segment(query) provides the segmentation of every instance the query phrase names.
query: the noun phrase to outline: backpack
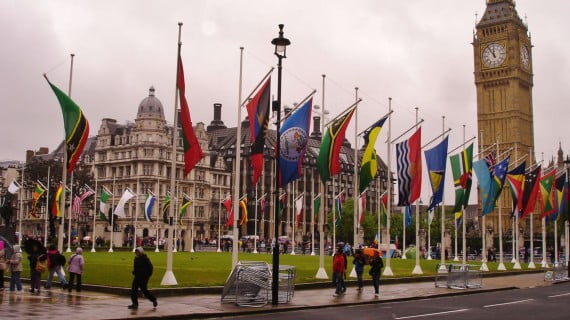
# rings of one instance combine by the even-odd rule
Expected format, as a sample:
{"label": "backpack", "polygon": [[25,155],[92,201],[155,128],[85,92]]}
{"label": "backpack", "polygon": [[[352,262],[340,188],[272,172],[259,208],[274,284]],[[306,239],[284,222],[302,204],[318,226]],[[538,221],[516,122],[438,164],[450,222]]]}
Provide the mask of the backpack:
{"label": "backpack", "polygon": [[63,266],[66,264],[66,260],[65,256],[59,253],[53,257],[56,263],[56,265]]}

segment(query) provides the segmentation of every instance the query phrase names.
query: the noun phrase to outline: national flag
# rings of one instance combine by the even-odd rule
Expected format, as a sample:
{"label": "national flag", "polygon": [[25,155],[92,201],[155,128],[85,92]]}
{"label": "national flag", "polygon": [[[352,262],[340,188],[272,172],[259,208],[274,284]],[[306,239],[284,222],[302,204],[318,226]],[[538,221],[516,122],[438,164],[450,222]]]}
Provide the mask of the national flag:
{"label": "national flag", "polygon": [[296,226],[299,227],[301,223],[302,218],[302,214],[304,202],[304,197],[303,195],[299,197],[298,197],[296,201],[295,200],[296,219]]}
{"label": "national flag", "polygon": [[113,213],[115,215],[122,218],[126,218],[126,215],[124,209],[126,202],[127,202],[135,196],[129,189],[126,189],[120,199]]}
{"label": "national flag", "polygon": [[183,143],[184,157],[184,175],[185,177],[204,156],[199,142],[198,141],[193,128],[188,104],[185,93],[185,84],[183,66],[181,58],[179,54],[178,59],[177,87],[180,100],[180,114],[181,134]]}
{"label": "national flag", "polygon": [[496,151],[492,150],[494,151],[489,152],[483,159],[487,165],[489,172],[492,173],[495,171],[496,159]]}
{"label": "national flag", "polygon": [[510,190],[513,203],[512,208],[512,213],[513,217],[516,215],[520,216],[520,212],[522,211],[522,188],[524,181],[524,176],[526,163],[522,161],[522,163],[512,170],[506,173],[506,179],[509,185]]}
{"label": "national flag", "polygon": [[428,213],[428,225],[431,225],[432,222],[435,214],[435,209],[438,207],[436,207],[432,208],[433,209],[427,211]]}
{"label": "national flag", "polygon": [[541,165],[536,167],[536,168],[525,174],[525,180],[523,186],[522,204],[523,208],[521,218],[525,218],[529,214],[534,211],[538,195],[539,187],[539,183],[541,172]]}
{"label": "national flag", "polygon": [[263,153],[268,126],[268,121],[270,113],[270,88],[271,78],[268,78],[261,88],[247,104],[246,108],[248,113],[251,143],[251,155],[250,159],[253,171],[252,183],[255,187],[263,170]]}
{"label": "national flag", "polygon": [[152,211],[156,198],[153,194],[149,193],[148,192],[145,202],[144,216],[145,220],[152,223],[153,222],[152,217]]}
{"label": "national flag", "polygon": [[278,212],[279,218],[280,219],[283,210],[284,210],[286,202],[286,193],[282,193],[279,198],[278,208]]}
{"label": "national flag", "polygon": [[9,186],[8,188],[8,192],[11,194],[14,194],[18,192],[21,187],[19,183],[17,181],[13,180]]}
{"label": "national flag", "polygon": [[60,202],[61,196],[63,189],[61,183],[56,190],[53,203],[52,206],[52,211],[51,209],[52,216],[57,217],[55,218],[60,218],[62,215],[60,208]]}
{"label": "national flag", "polygon": [[264,217],[265,217],[266,209],[266,200],[264,195],[259,201],[260,205],[261,216]]}
{"label": "national flag", "polygon": [[372,125],[366,132],[363,136],[365,146],[363,155],[361,161],[361,168],[359,178],[359,191],[362,193],[368,186],[372,180],[376,177],[378,170],[378,166],[376,156],[375,144],[378,136],[380,133],[384,123],[388,117],[387,115]]}
{"label": "national flag", "polygon": [[420,195],[421,187],[421,127],[407,140],[396,144],[397,170],[399,193],[398,206],[405,206],[409,205],[418,199]]}
{"label": "national flag", "polygon": [[89,188],[85,189],[80,195],[76,195],[74,198],[73,202],[73,206],[72,210],[76,215],[81,213],[81,205],[84,200],[94,194],[94,191]]}
{"label": "national flag", "polygon": [[455,205],[454,210],[456,218],[456,221],[461,219],[462,214],[460,213],[462,209],[467,207],[469,199],[472,182],[472,175],[473,143],[471,145],[459,153],[450,157],[450,159],[455,189]]}
{"label": "national flag", "polygon": [[107,217],[106,215],[108,211],[108,206],[107,208],[108,202],[109,197],[110,199],[111,194],[106,192],[105,189],[102,189],[100,195],[100,204],[99,208],[100,218],[102,220],[107,221]]}
{"label": "national flag", "polygon": [[169,218],[169,210],[171,203],[171,199],[170,195],[166,194],[165,198],[162,205],[162,211],[163,223],[167,223],[166,224],[170,223]]}
{"label": "national flag", "polygon": [[229,227],[233,226],[234,214],[233,210],[231,197],[227,197],[222,203],[226,210],[227,216],[226,227]]}
{"label": "national flag", "polygon": [[411,224],[412,222],[412,214],[411,205],[408,205],[406,206],[405,207],[404,213],[405,225],[407,229]]}
{"label": "national flag", "polygon": [[443,141],[436,146],[428,150],[424,151],[425,159],[433,195],[432,196],[427,210],[429,211],[442,201],[444,189],[448,144],[448,136],[446,136]]}
{"label": "national flag", "polygon": [[319,221],[318,220],[318,216],[321,203],[321,196],[319,193],[313,200],[313,210],[315,222]]}
{"label": "national flag", "polygon": [[363,220],[365,207],[366,205],[366,191],[365,191],[361,193],[358,198],[358,225],[357,223],[358,229],[361,225]]}
{"label": "national flag", "polygon": [[326,129],[322,139],[317,162],[317,168],[322,181],[325,182],[332,176],[336,175],[341,170],[340,163],[340,152],[343,142],[344,144],[345,133],[352,116],[357,108],[354,107],[340,117],[333,121]]}
{"label": "national flag", "polygon": [[542,176],[539,182],[539,199],[541,206],[541,218],[547,217],[554,213],[556,210],[553,200],[553,195],[555,174],[556,170],[552,170],[544,176]]}
{"label": "national flag", "polygon": [[32,202],[30,212],[29,212],[31,216],[36,217],[37,217],[36,211],[37,209],[37,203],[46,190],[38,183],[37,183],[35,187],[34,191],[32,195]]}
{"label": "national flag", "polygon": [[381,207],[382,221],[381,219],[382,224],[387,225],[387,214],[388,200],[388,196],[387,192],[383,192],[385,193],[381,196]]}
{"label": "national flag", "polygon": [[290,182],[300,177],[302,173],[302,163],[306,149],[309,135],[312,105],[312,97],[307,102],[302,105],[297,111],[287,118],[281,127],[279,132],[280,140],[280,148],[279,152],[280,162],[280,169],[279,180],[281,186],[285,186]]}
{"label": "national flag", "polygon": [[72,213],[76,216],[80,213],[81,209],[81,203],[79,195],[77,195],[73,198],[72,209]]}
{"label": "national flag", "polygon": [[343,191],[338,194],[336,199],[337,213],[337,217],[335,217],[335,225],[338,225],[340,222],[342,218],[342,211],[345,199],[345,195],[344,191]]}
{"label": "national flag", "polygon": [[491,177],[489,169],[485,160],[481,159],[473,162],[473,169],[477,175],[480,193],[481,196],[482,216],[484,216],[493,211],[495,202],[494,197],[494,193],[492,189],[493,180],[492,182]]}
{"label": "national flag", "polygon": [[89,124],[85,116],[79,106],[69,97],[58,88],[51,83],[48,78],[44,75],[45,78],[55,94],[60,104],[64,120],[65,138],[65,144],[67,156],[67,162],[66,166],[68,173],[72,172],[76,164],[80,157],[83,150],[89,134]]}
{"label": "national flag", "polygon": [[507,173],[508,165],[509,167],[510,155],[494,166],[493,179],[494,198],[496,202],[501,194],[503,188]]}
{"label": "national flag", "polygon": [[186,197],[184,196],[183,195],[182,202],[182,203],[179,210],[179,215],[178,222],[181,226],[183,224],[182,221],[183,218],[186,214],[187,209],[192,203],[192,201]]}
{"label": "national flag", "polygon": [[241,214],[242,214],[239,225],[241,225],[248,222],[248,215],[247,202],[247,198],[243,198],[239,203],[239,205],[241,209]]}
{"label": "national flag", "polygon": [[568,205],[565,195],[567,191],[567,179],[565,171],[564,173],[555,179],[555,188],[554,192],[555,196],[556,211],[554,215],[551,215],[550,220],[553,221],[559,216],[564,216],[564,214]]}

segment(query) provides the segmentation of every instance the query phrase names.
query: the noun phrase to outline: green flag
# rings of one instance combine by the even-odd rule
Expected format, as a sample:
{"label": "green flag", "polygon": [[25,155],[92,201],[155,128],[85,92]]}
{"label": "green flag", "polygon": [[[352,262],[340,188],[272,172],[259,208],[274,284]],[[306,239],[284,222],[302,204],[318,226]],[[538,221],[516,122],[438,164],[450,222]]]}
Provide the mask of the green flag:
{"label": "green flag", "polygon": [[315,198],[313,202],[314,214],[315,223],[317,220],[318,222],[318,215],[321,203],[321,196],[319,195],[316,197]]}
{"label": "green flag", "polygon": [[183,197],[181,206],[180,206],[178,223],[181,225],[182,225],[182,218],[185,216],[187,207],[191,205],[192,202],[187,198],[185,197]]}
{"label": "green flag", "polygon": [[101,220],[107,221],[106,213],[108,209],[107,204],[108,199],[110,198],[110,194],[109,194],[103,190],[101,190],[100,199],[100,205],[99,209],[100,217]]}
{"label": "green flag", "polygon": [[450,157],[455,189],[455,205],[454,209],[456,220],[460,220],[461,216],[462,208],[467,208],[472,182],[472,175],[473,143],[468,148],[457,154]]}
{"label": "green flag", "polygon": [[354,107],[343,115],[332,122],[327,128],[322,139],[319,153],[317,161],[317,167],[322,181],[325,182],[332,176],[336,174],[341,170],[339,157],[341,148],[344,141],[345,132],[356,109],[356,107]]}
{"label": "green flag", "polygon": [[360,193],[364,192],[372,180],[376,177],[378,169],[377,161],[376,156],[375,143],[384,123],[389,116],[385,116],[370,127],[366,132],[363,137],[365,144],[365,150],[362,157],[361,163],[361,167],[359,179],[359,187]]}
{"label": "green flag", "polygon": [[169,223],[169,213],[168,213],[170,205],[171,199],[169,195],[166,195],[164,200],[162,208],[163,220],[164,223]]}

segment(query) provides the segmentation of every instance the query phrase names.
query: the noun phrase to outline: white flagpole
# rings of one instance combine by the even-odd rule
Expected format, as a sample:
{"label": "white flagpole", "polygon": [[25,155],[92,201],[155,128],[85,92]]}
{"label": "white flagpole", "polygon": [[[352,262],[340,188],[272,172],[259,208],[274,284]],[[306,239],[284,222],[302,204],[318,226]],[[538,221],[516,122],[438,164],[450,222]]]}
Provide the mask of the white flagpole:
{"label": "white flagpole", "polygon": [[[541,267],[543,268],[547,268],[549,267],[547,262],[546,259],[546,220],[544,216],[541,220],[542,224],[542,256]],[[537,183],[540,183],[540,180],[538,180]],[[544,159],[542,155],[542,159],[544,162]]]}
{"label": "white flagpole", "polygon": [[160,252],[159,245],[159,219],[161,219],[160,214],[161,213],[160,206],[160,178],[157,178],[156,199],[155,198],[156,204],[156,216],[155,220],[156,228],[155,249],[155,252]]}
{"label": "white flagpole", "polygon": [[218,241],[217,246],[218,244],[217,253],[222,252],[221,247],[221,208],[222,200],[221,202],[222,196],[222,192],[221,183],[222,182],[218,181],[219,186],[218,213]]}
{"label": "white flagpole", "polygon": [[255,187],[255,202],[254,209],[255,207],[254,213],[255,211],[254,218],[254,248],[253,253],[256,254],[258,253],[257,246],[257,234],[258,214],[258,184],[256,184]]}
{"label": "white flagpole", "polygon": [[[516,207],[514,214],[515,214],[515,237],[513,240],[513,256],[515,260],[515,265],[514,263],[513,269],[518,270],[522,269],[521,268],[519,256],[519,246],[520,244],[518,243],[519,239],[518,240],[519,234],[519,213],[522,208],[518,208],[517,204]],[[518,144],[515,143],[515,159],[519,160],[518,159]],[[520,194],[519,197],[522,197],[522,194]],[[518,203],[518,198],[517,201]]]}
{"label": "white flagpole", "polygon": [[[482,260],[482,265],[481,263],[480,271],[484,272],[489,271],[487,264],[486,247],[486,219],[485,215],[482,214],[481,224],[482,240],[481,256]],[[483,148],[484,138],[483,140],[483,135],[484,131],[483,130],[479,131],[481,132],[480,144]],[[483,158],[482,152],[480,152],[479,155],[479,159]],[[499,156],[499,152],[497,150],[497,157]],[[496,147],[497,147],[498,150],[498,144]]]}
{"label": "white flagpole", "polygon": [[[530,222],[530,261],[527,268],[530,269],[535,269],[536,267],[534,261],[534,236],[533,219],[534,211],[535,210],[531,211],[529,216]],[[529,147],[529,161],[532,166],[532,147]],[[539,180],[537,180],[536,183],[539,183]]]}
{"label": "white flagpole", "polygon": [[48,206],[49,201],[50,187],[50,172],[51,166],[48,166],[47,184],[46,197],[46,209],[45,214],[44,233],[44,247],[48,248],[47,247],[48,229],[49,204]]}
{"label": "white flagpole", "polygon": [[[195,252],[194,245],[194,241],[196,237],[195,234],[195,227],[194,229],[195,221],[195,199],[193,198],[188,200],[191,201],[192,211],[191,230],[191,237],[190,242],[191,248],[190,252],[193,253]],[[195,183],[193,183],[193,188],[195,191]],[[196,195],[196,193],[193,194]]]}
{"label": "white flagpole", "polygon": [[[387,186],[387,205],[386,212],[387,216],[386,233],[386,265],[383,274],[385,276],[394,276],[391,267],[391,238],[390,234],[391,218],[391,190],[392,186],[391,169],[391,114],[388,119],[387,146],[387,177],[388,181]],[[388,99],[389,109],[389,113],[393,112],[391,104],[392,99],[390,96]]]}
{"label": "white flagpole", "polygon": [[113,248],[114,234],[114,210],[116,187],[116,177],[114,173],[113,176],[113,186],[112,195],[113,193],[111,204],[111,210],[112,208],[111,216],[110,235],[110,247],[108,251],[109,252],[114,252]]}
{"label": "white flagpole", "polygon": [[[467,260],[466,243],[466,213],[465,208],[462,204],[462,246],[463,256],[462,254],[463,261],[462,259],[463,264],[466,264]],[[466,148],[465,145],[465,131],[466,125],[463,125],[463,150],[464,152]]]}
{"label": "white flagpole", "polygon": [[[316,275],[316,279],[328,279],[328,276],[324,267],[324,234],[323,230],[324,220],[324,215],[325,213],[324,208],[326,204],[326,197],[322,191],[324,190],[324,184],[320,178],[319,180],[319,192],[321,195],[321,202],[324,204],[320,206],[319,211],[319,220],[318,224],[319,236],[319,268]],[[325,81],[326,75],[322,73],[322,95],[321,132],[323,137],[325,133],[324,119],[325,113]]]}
{"label": "white flagpole", "polygon": [[402,254],[401,259],[406,260],[407,258],[405,253],[406,249],[406,214],[405,207],[403,207],[403,212],[402,210],[403,217],[402,221],[403,225],[402,243]]}
{"label": "white flagpole", "polygon": [[[412,274],[423,274],[423,272],[420,263],[420,250],[419,227],[420,223],[419,212],[419,200],[416,200],[416,204],[415,213],[416,219],[415,223],[416,227],[416,235],[415,233],[416,240],[416,244],[415,253],[416,263],[414,268],[412,272]],[[419,119],[418,116],[419,108],[415,106],[416,114],[416,131],[417,129]],[[420,160],[421,162],[421,158],[420,156]]]}
{"label": "white flagpole", "polygon": [[[178,123],[177,125],[178,106],[178,85],[177,81],[179,70],[179,65],[178,60],[180,56],[181,46],[181,28],[183,24],[182,22],[178,22],[178,29],[179,27],[178,38],[177,63],[177,69],[175,87],[175,95],[174,114],[172,132],[172,145],[171,162],[170,189],[173,195],[175,195],[175,184],[177,161]],[[167,247],[167,252],[166,271],[161,281],[161,285],[178,285],[172,267],[173,262],[172,247],[173,247],[171,239],[173,238],[172,221],[172,216],[175,212],[174,207],[171,200],[169,211],[168,235],[166,243]]]}
{"label": "white flagpole", "polygon": [[332,243],[333,249],[331,255],[332,257],[336,251],[336,233],[337,215],[336,210],[337,206],[336,203],[336,199],[338,198],[335,194],[335,188],[336,190],[335,183],[335,178],[333,175],[332,179],[332,183],[333,205],[332,211],[333,219],[332,218],[333,226],[333,245]]}
{"label": "white flagpole", "polygon": [[[240,62],[239,73],[238,96],[238,102],[236,134],[236,141],[235,148],[236,152],[234,164],[234,177],[233,204],[233,213],[234,211],[232,237],[233,235],[232,252],[232,271],[238,262],[238,229],[237,220],[239,213],[239,193],[241,181],[240,171],[241,157],[241,114],[242,88],[243,66],[243,53],[244,47],[240,47]],[[275,239],[277,239],[277,235],[275,235]],[[276,240],[276,245],[278,245]]]}
{"label": "white flagpole", "polygon": [[[441,256],[440,266],[438,270],[439,273],[446,273],[447,269],[445,265],[446,254],[445,239],[445,193],[444,191],[442,195],[441,210],[441,230],[440,253],[440,258]],[[442,116],[442,132],[446,131],[445,130],[445,116]],[[442,135],[442,142],[445,138],[444,135],[443,137]],[[435,216],[435,211],[434,214]]]}
{"label": "white flagpole", "polygon": [[554,261],[551,261],[554,267],[558,266],[558,233],[557,222],[558,216],[554,221]]}
{"label": "white flagpole", "polygon": [[[178,252],[177,239],[178,235],[177,231],[178,221],[178,217],[181,204],[176,206],[176,209],[179,209],[178,210],[174,210],[174,219],[172,244],[173,246],[173,251],[174,253]],[[174,193],[175,195],[175,204],[178,204],[178,199],[180,196],[179,182],[177,180],[176,184],[176,188]],[[172,206],[172,201],[171,204]]]}
{"label": "white flagpole", "polygon": [[94,200],[93,223],[92,232],[92,240],[91,238],[92,243],[92,247],[91,252],[96,252],[95,245],[95,243],[96,217],[98,213],[97,210],[97,202],[98,182],[98,174],[95,165],[95,156],[94,154],[93,161],[93,173],[95,177],[95,181]]}
{"label": "white flagpole", "polygon": [[71,229],[72,221],[73,209],[72,211],[73,205],[73,190],[74,172],[71,173],[70,193],[70,197],[68,215],[68,230],[67,247],[66,252],[69,253],[71,252]]}
{"label": "white flagpole", "polygon": [[[502,271],[506,270],[503,260],[503,240],[502,219],[502,206],[501,201],[497,200],[496,206],[497,204],[498,206],[498,215],[499,223],[498,221],[499,229],[499,264],[497,270]],[[497,139],[496,144],[496,148],[497,156],[499,153],[499,142]]]}
{"label": "white flagpole", "polygon": [[295,205],[296,195],[296,184],[297,180],[294,180],[291,186],[292,190],[291,209],[289,210],[291,213],[292,231],[292,235],[291,240],[292,248],[291,255],[296,255],[295,250],[296,246],[295,239],[296,217],[296,209]]}
{"label": "white flagpole", "polygon": [[[354,128],[355,140],[354,145],[354,161],[353,184],[353,223],[353,248],[356,249],[358,241],[359,227],[358,223],[359,221],[359,205],[358,205],[360,193],[359,190],[358,177],[359,179],[358,170],[358,102],[360,101],[358,97],[358,87],[355,87],[355,97],[356,105],[354,113],[355,120],[354,123]],[[349,275],[352,279],[357,277],[354,265]]]}
{"label": "white flagpole", "polygon": [[[137,194],[135,200],[135,216],[133,228],[133,250],[131,251],[135,252],[137,245],[137,233],[136,226],[138,222],[139,210],[139,197],[138,193],[140,189],[140,181],[138,175],[137,176],[137,184],[136,186],[137,190]],[[132,211],[131,214],[133,214]]]}
{"label": "white flagpole", "polygon": [[25,169],[25,165],[23,163],[22,168],[22,170],[21,185],[19,189],[19,224],[18,231],[19,229],[18,243],[21,247],[21,240],[23,235],[22,228],[23,208],[24,178]]}

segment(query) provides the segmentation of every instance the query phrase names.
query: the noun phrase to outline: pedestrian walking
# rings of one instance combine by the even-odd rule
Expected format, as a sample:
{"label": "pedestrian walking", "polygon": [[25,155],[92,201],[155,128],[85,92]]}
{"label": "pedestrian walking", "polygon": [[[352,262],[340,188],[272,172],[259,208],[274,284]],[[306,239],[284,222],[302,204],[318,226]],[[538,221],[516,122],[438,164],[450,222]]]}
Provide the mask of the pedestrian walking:
{"label": "pedestrian walking", "polygon": [[370,262],[371,268],[368,274],[372,277],[375,294],[376,297],[379,296],[379,286],[381,271],[384,266],[383,261],[381,257],[379,252],[375,252],[374,256]]}
{"label": "pedestrian walking", "polygon": [[65,265],[66,261],[65,257],[57,250],[56,246],[52,244],[49,247],[47,253],[47,260],[48,274],[45,286],[46,289],[50,289],[52,282],[54,274],[57,275],[61,285],[64,290],[67,287],[68,283],[65,278],[65,276],[63,273],[63,266]]}
{"label": "pedestrian walking", "polygon": [[44,262],[47,258],[45,254],[41,252],[37,244],[33,244],[31,251],[28,255],[28,258],[30,266],[30,272],[31,286],[30,291],[33,295],[35,293],[39,295],[40,294],[41,276],[42,272],[47,268],[47,263]]}
{"label": "pedestrian walking", "polygon": [[358,291],[362,290],[363,284],[363,275],[365,262],[365,258],[363,252],[364,251],[360,248],[355,250],[355,254],[353,256],[354,258],[353,262],[355,270],[357,277],[357,289]]}
{"label": "pedestrian walking", "polygon": [[151,262],[145,253],[142,247],[137,247],[135,251],[135,255],[133,272],[134,278],[132,284],[131,292],[131,296],[132,304],[127,307],[130,309],[138,309],[138,289],[140,288],[145,297],[153,303],[153,307],[157,307],[157,298],[147,289],[149,278],[151,277],[153,270],[153,266]]}
{"label": "pedestrian walking", "polygon": [[343,252],[343,247],[338,247],[336,252],[333,257],[333,281],[336,285],[336,288],[334,296],[338,296],[344,294],[345,289],[344,280],[344,275],[346,268],[346,257]]}
{"label": "pedestrian walking", "polygon": [[17,289],[19,292],[22,291],[22,286],[21,282],[20,275],[23,270],[22,261],[22,255],[20,251],[20,245],[14,245],[12,249],[13,249],[13,253],[8,261],[9,269],[11,273],[10,284],[10,291],[14,291]]}
{"label": "pedestrian walking", "polygon": [[76,288],[77,292],[81,292],[82,286],[82,275],[84,263],[84,259],[82,255],[82,248],[78,247],[75,254],[71,256],[68,266],[69,277],[68,292],[71,292],[72,290],[75,279],[77,279]]}
{"label": "pedestrian walking", "polygon": [[3,291],[4,289],[4,272],[7,268],[4,245],[4,241],[0,240],[0,291]]}

